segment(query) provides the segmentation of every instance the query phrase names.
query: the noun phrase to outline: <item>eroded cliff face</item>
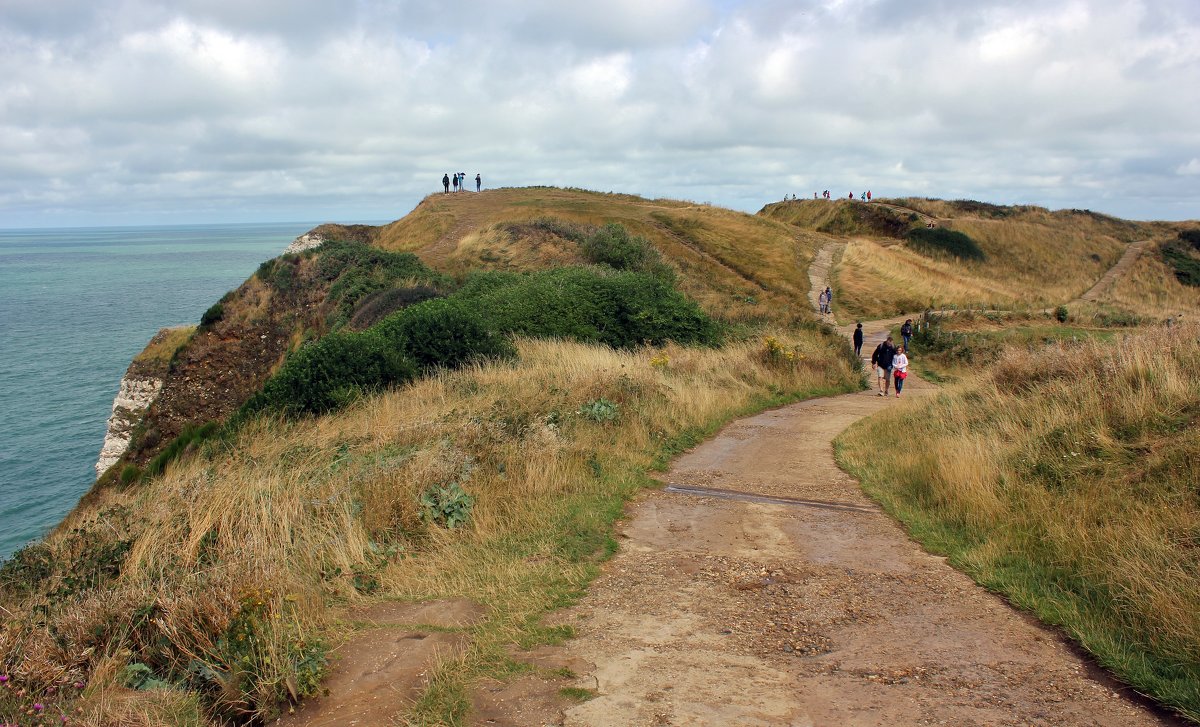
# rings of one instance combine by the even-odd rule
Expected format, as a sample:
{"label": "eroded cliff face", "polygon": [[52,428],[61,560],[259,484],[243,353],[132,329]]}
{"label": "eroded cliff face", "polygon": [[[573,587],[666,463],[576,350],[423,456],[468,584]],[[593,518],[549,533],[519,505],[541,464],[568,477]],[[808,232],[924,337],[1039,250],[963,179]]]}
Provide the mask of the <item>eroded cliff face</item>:
{"label": "eroded cliff face", "polygon": [[171,362],[177,351],[190,340],[196,328],[192,326],[163,328],[150,340],[145,349],[134,358],[121,381],[118,393],[114,400],[105,438],[96,465],[97,478],[101,476],[126,453],[136,429],[143,419],[146,411],[157,397],[170,370]]}
{"label": "eroded cliff face", "polygon": [[131,370],[122,378],[119,391],[114,401],[111,415],[108,421],[106,434],[95,469],[98,478],[111,466],[118,461],[128,448],[134,430],[141,420],[144,413],[161,390],[163,382],[161,378],[141,377],[134,375]]}

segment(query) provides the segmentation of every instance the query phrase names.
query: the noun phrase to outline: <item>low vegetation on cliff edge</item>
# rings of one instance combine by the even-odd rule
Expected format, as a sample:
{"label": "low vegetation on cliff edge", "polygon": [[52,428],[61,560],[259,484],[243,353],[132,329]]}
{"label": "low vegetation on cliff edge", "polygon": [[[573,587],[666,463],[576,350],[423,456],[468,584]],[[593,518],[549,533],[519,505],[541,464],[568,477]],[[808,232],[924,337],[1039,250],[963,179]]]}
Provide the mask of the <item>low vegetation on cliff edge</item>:
{"label": "low vegetation on cliff edge", "polygon": [[1195,372],[1200,365],[1200,329],[1195,324],[1147,331],[1109,342],[1091,339],[1009,350],[985,375],[922,401],[861,421],[836,440],[839,462],[931,551],[949,555],[952,563],[984,585],[1062,629],[1125,682],[1195,720],[1200,720],[1200,561],[1196,560],[1200,524],[1200,405],[1195,394]]}
{"label": "low vegetation on cliff edge", "polygon": [[[562,638],[563,631],[539,626],[538,615],[571,600],[610,552],[612,524],[627,497],[649,483],[645,472],[731,417],[823,392],[846,391],[862,384],[845,342],[783,306],[766,307],[719,280],[730,273],[721,263],[695,261],[681,266],[623,227],[553,220],[536,223],[579,247],[582,266],[530,273],[480,273],[452,280],[433,274],[410,254],[364,249],[361,242],[335,241],[323,250],[283,257],[265,264],[239,295],[207,313],[199,337],[253,329],[254,315],[292,326],[309,319],[315,335],[292,336],[298,347],[231,426],[186,422],[136,486],[98,487],[52,537],[24,549],[0,568],[0,718],[38,716],[42,721],[67,715],[78,725],[253,723],[314,692],[326,668],[326,651],[344,629],[335,616],[345,608],[371,599],[467,597],[489,605],[488,621],[468,630],[472,648],[441,665],[415,717],[430,722],[459,722],[467,709],[465,692],[476,677],[512,673],[507,647]],[[718,323],[672,287],[677,280],[704,291],[711,310],[724,313],[731,300],[741,312]],[[705,265],[724,271],[706,288],[695,278]],[[301,292],[312,275],[329,289],[315,298]],[[284,302],[313,307],[304,318],[290,319]],[[395,289],[422,290],[384,301]],[[780,294],[750,282],[766,299]]]}

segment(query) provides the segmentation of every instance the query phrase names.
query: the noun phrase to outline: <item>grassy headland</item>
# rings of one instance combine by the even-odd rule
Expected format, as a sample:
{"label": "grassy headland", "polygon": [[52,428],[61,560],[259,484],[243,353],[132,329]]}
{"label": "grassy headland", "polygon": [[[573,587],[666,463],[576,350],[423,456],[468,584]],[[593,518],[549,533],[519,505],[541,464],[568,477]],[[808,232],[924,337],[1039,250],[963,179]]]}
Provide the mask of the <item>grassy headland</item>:
{"label": "grassy headland", "polygon": [[[371,598],[468,597],[488,606],[487,620],[470,630],[468,652],[441,665],[413,718],[423,723],[460,723],[474,679],[518,671],[505,646],[558,640],[565,632],[540,626],[538,616],[578,595],[614,546],[610,529],[630,494],[651,483],[646,472],[735,416],[801,398],[856,388],[862,381],[844,341],[814,324],[803,303],[810,250],[786,225],[688,204],[561,190],[505,191],[429,199],[407,220],[384,229],[354,230],[314,251],[277,258],[206,314],[203,326],[171,353],[168,374],[204,378],[203,362],[234,363],[239,346],[268,332],[276,347],[244,349],[260,356],[222,412],[243,405],[230,424],[201,426],[203,418],[184,423],[141,478],[103,481],[49,538],[20,552],[0,569],[0,669],[11,688],[0,692],[0,717],[14,717],[41,704],[45,719],[70,711],[75,724],[204,724],[253,722],[318,689],[328,647],[345,631],[338,614]],[[489,235],[529,257],[518,267],[535,273],[466,273]]]}

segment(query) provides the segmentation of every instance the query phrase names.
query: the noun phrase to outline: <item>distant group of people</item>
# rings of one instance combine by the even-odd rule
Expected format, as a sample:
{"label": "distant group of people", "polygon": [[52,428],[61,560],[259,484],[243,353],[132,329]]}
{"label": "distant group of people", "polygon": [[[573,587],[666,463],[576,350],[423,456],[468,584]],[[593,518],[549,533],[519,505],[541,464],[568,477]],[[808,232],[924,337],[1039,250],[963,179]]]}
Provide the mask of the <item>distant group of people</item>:
{"label": "distant group of people", "polygon": [[[467,181],[465,172],[460,172],[453,175],[445,174],[442,181],[446,193],[451,192],[451,184],[454,192],[465,191]],[[474,180],[477,192],[481,190],[481,175],[477,173]]]}
{"label": "distant group of people", "polygon": [[[831,200],[831,192],[825,189],[822,193],[814,192],[813,197],[814,200],[820,199]],[[860,194],[861,201],[868,202],[872,201],[872,192],[868,190]],[[848,193],[848,199],[854,200],[855,196],[853,192]],[[790,196],[790,200],[797,201],[797,197],[794,193]],[[786,194],[783,198],[785,202],[789,200],[789,198]]]}

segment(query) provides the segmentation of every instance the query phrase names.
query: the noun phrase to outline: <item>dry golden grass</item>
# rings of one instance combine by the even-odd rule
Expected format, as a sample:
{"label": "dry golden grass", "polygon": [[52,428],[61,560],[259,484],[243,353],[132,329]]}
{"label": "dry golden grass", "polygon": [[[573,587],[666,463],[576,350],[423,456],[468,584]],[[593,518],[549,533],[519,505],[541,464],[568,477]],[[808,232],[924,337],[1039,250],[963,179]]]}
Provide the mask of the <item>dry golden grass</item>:
{"label": "dry golden grass", "polygon": [[145,349],[134,357],[134,362],[159,366],[166,365],[177,351],[188,341],[197,328],[193,325],[163,328],[153,337]]}
{"label": "dry golden grass", "polygon": [[1160,319],[1171,317],[1194,321],[1200,319],[1200,288],[1186,286],[1179,283],[1171,269],[1164,263],[1159,255],[1156,244],[1151,244],[1146,248],[1130,270],[1118,280],[1105,296],[1106,300],[1139,316]]}
{"label": "dry golden grass", "polygon": [[883,247],[869,239],[855,238],[850,240],[835,270],[835,297],[847,311],[869,319],[947,305],[981,304],[1006,308],[1013,306],[1018,298],[1018,291],[1005,281],[987,276],[982,265],[931,259],[902,246]]}
{"label": "dry golden grass", "polygon": [[[974,239],[987,258],[982,262],[931,258],[916,253],[890,238],[863,236],[853,238],[834,272],[844,312],[857,316],[876,317],[916,310],[930,305],[964,307],[980,305],[1008,308],[1044,308],[1072,301],[1091,287],[1120,257],[1129,242],[1156,234],[1156,225],[1131,222],[1085,212],[1068,211],[1052,212],[1036,207],[1000,207],[931,200],[889,200],[939,218],[939,226],[961,232]],[[796,224],[821,224],[820,204],[816,211]],[[1142,281],[1153,289],[1159,287],[1151,281]]]}
{"label": "dry golden grass", "polygon": [[[989,374],[928,401],[887,412],[856,425],[838,440],[840,460],[929,547],[945,553],[981,582],[1063,628],[1124,680],[1195,719],[1200,716],[1200,563],[1195,556],[1200,515],[1195,483],[1200,482],[1200,410],[1195,374],[1200,363],[1200,326],[1153,330],[1108,344],[1096,341],[1008,351]],[[888,445],[897,431],[921,446]]]}
{"label": "dry golden grass", "polygon": [[[102,725],[132,709],[111,686],[114,674],[129,661],[148,661],[173,674],[195,659],[211,663],[224,648],[219,640],[240,608],[261,601],[265,610],[253,656],[254,688],[238,692],[240,664],[229,664],[227,708],[270,713],[269,698],[304,676],[293,664],[298,643],[338,633],[328,605],[362,601],[364,590],[380,589],[373,597],[466,596],[490,606],[490,622],[476,631],[468,660],[447,664],[439,680],[460,684],[503,654],[502,644],[540,638],[535,617],[583,586],[606,549],[609,528],[624,498],[644,483],[641,472],[672,443],[746,411],[801,395],[854,387],[858,380],[837,339],[813,332],[778,335],[801,355],[794,364],[772,362],[760,341],[732,344],[721,350],[680,348],[626,352],[565,342],[519,340],[520,362],[482,366],[418,381],[410,387],[365,400],[334,416],[292,423],[266,419],[247,426],[232,440],[180,461],[138,491],[105,490],[93,504],[94,512],[123,505],[136,515],[127,530],[133,542],[120,577],[78,599],[47,599],[52,582],[27,597],[5,599],[11,615],[0,630],[0,653],[14,678],[36,692],[75,678],[93,683],[85,724]],[[424,520],[418,498],[428,487],[457,482],[476,499],[468,526],[449,531]],[[598,398],[614,402],[620,415],[612,422],[592,421],[584,406]],[[51,550],[66,542],[61,531],[47,540]],[[668,364],[651,365],[650,358],[664,354]]]}
{"label": "dry golden grass", "polygon": [[700,303],[708,312],[728,320],[763,320],[788,321],[810,317],[805,297],[808,289],[807,264],[828,237],[760,217],[706,205],[580,190],[537,187],[491,190],[480,193],[437,194],[426,197],[410,215],[382,228],[375,243],[388,249],[414,252],[437,269],[458,273],[472,268],[533,269],[579,260],[573,244],[543,233],[508,230],[545,217],[583,226],[615,222],[648,239],[679,274],[679,288]]}

